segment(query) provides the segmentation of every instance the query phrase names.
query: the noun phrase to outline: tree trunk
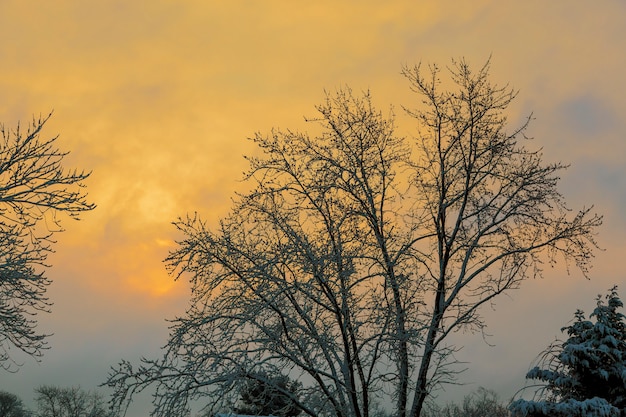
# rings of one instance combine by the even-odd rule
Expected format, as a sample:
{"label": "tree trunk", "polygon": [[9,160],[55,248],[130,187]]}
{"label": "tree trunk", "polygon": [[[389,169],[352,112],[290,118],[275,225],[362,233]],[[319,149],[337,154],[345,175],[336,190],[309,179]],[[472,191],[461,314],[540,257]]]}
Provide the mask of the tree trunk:
{"label": "tree trunk", "polygon": [[427,337],[418,375],[414,397],[411,410],[410,417],[419,417],[422,411],[423,405],[428,393],[427,388],[428,376],[428,372],[433,355],[435,351],[435,342],[444,312],[445,294],[445,274],[439,280],[438,286],[433,314]]}

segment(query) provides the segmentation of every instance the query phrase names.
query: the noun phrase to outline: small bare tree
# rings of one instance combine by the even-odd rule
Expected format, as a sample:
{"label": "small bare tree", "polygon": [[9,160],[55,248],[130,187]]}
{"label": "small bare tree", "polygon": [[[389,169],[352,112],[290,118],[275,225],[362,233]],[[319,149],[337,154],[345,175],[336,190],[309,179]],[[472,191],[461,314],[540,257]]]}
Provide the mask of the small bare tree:
{"label": "small bare tree", "polygon": [[509,417],[510,415],[506,405],[502,403],[498,396],[494,391],[480,387],[470,394],[465,396],[460,404],[451,402],[446,404],[442,407],[435,404],[431,405],[428,410],[425,408],[422,415],[426,417]]}
{"label": "small bare tree", "polygon": [[37,416],[42,417],[111,417],[114,415],[106,408],[106,403],[101,395],[96,392],[85,391],[79,387],[70,387],[66,388],[48,385],[44,385],[35,389],[37,408]]}
{"label": "small bare tree", "polygon": [[13,346],[33,357],[41,357],[46,335],[36,332],[36,314],[40,311],[48,311],[50,304],[45,294],[49,281],[44,275],[47,256],[52,251],[53,235],[62,230],[58,213],[63,212],[76,219],[81,212],[93,209],[94,205],[86,201],[82,182],[90,173],[65,170],[60,163],[67,154],[55,148],[56,137],[42,140],[40,133],[50,116],[43,118],[33,119],[25,133],[19,124],[14,130],[8,130],[0,124],[1,138],[0,143],[0,366],[9,370],[14,363],[9,354],[9,349]]}
{"label": "small bare tree", "polygon": [[463,327],[480,332],[485,325],[478,310],[504,291],[516,289],[526,278],[540,274],[544,254],[553,263],[559,254],[586,273],[595,243],[592,235],[602,219],[586,209],[571,215],[556,187],[563,164],[543,164],[541,152],[528,150],[521,144],[528,122],[508,133],[504,113],[516,93],[489,83],[488,64],[474,74],[463,60],[449,70],[457,89],[440,92],[439,69],[433,66],[426,79],[420,67],[403,70],[413,89],[423,100],[424,107],[408,111],[417,121],[420,130],[413,157],[407,140],[395,136],[393,120],[372,107],[370,96],[356,97],[348,90],[340,91],[318,107],[320,132],[313,137],[303,133],[274,131],[270,136],[257,135],[254,140],[262,151],[261,157],[249,158],[251,169],[247,178],[255,185],[252,191],[239,197],[230,216],[222,220],[214,233],[195,215],[175,223],[185,238],[167,260],[173,274],[189,273],[192,285],[192,301],[186,316],[175,320],[163,360],[145,361],[137,370],[126,360],[113,370],[107,383],[115,389],[114,403],[123,409],[135,393],[156,382],[155,413],[160,416],[182,414],[189,400],[201,396],[211,397],[215,409],[233,406],[237,382],[261,372],[289,374],[304,383],[293,403],[309,416],[370,417],[381,404],[396,403],[392,415],[419,417],[426,397],[437,385],[454,379],[454,346],[445,342],[450,333]]}

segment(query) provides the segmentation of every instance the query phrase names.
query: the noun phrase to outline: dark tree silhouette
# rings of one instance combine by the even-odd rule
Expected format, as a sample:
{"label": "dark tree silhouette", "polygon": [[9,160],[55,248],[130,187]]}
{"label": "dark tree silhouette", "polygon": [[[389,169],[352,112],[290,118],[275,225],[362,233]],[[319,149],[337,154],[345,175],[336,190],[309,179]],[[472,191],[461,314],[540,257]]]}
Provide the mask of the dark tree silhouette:
{"label": "dark tree silhouette", "polygon": [[301,410],[295,406],[293,398],[297,398],[297,394],[299,387],[298,383],[290,380],[286,375],[270,376],[265,373],[252,375],[243,381],[240,390],[240,401],[235,411],[240,414],[260,416],[294,417],[300,414]]}
{"label": "dark tree silhouette", "polygon": [[624,306],[617,293],[617,287],[614,287],[605,298],[606,304],[600,295],[597,299],[597,305],[590,317],[594,322],[586,319],[584,313],[579,309],[575,314],[574,324],[562,328],[569,336],[566,341],[552,344],[540,357],[540,364],[529,371],[525,378],[541,381],[545,384],[536,392],[536,398],[532,400],[519,399],[510,406],[515,416],[526,416],[617,417],[626,415],[626,316],[617,310]]}
{"label": "dark tree silhouette", "polygon": [[0,391],[0,417],[28,417],[30,414],[25,408],[21,399],[17,396],[13,394],[4,391]]}
{"label": "dark tree silhouette", "polygon": [[106,403],[100,394],[83,390],[79,387],[70,387],[68,388],[46,385],[38,387],[36,391],[37,417],[112,417],[114,414],[106,408]]}
{"label": "dark tree silhouette", "polygon": [[13,346],[29,355],[39,358],[45,346],[45,335],[36,332],[36,313],[49,310],[50,303],[45,294],[49,281],[44,275],[47,256],[51,252],[55,234],[61,231],[59,213],[66,213],[73,218],[77,218],[81,212],[91,210],[96,206],[87,202],[82,183],[90,173],[64,169],[61,164],[67,153],[56,149],[56,137],[41,139],[41,132],[50,115],[44,118],[34,119],[25,132],[20,125],[10,131],[0,124],[0,156],[0,367],[9,369],[16,364],[9,355],[9,349]]}
{"label": "dark tree silhouette", "polygon": [[107,383],[115,390],[114,403],[123,410],[136,392],[156,383],[155,412],[158,417],[183,413],[190,399],[207,395],[216,411],[232,405],[236,381],[261,369],[298,376],[303,385],[296,406],[309,416],[368,417],[383,404],[393,404],[395,417],[419,417],[429,392],[455,378],[454,346],[448,342],[450,333],[462,328],[481,332],[485,325],[479,309],[504,292],[518,288],[525,279],[539,275],[544,261],[556,262],[559,257],[574,263],[586,274],[595,244],[592,236],[602,219],[586,209],[572,213],[557,190],[558,176],[565,164],[544,164],[541,153],[524,147],[526,123],[509,131],[505,112],[516,92],[489,83],[489,64],[474,73],[464,60],[449,68],[453,90],[441,90],[440,71],[435,65],[425,76],[420,66],[403,71],[423,105],[408,112],[418,124],[419,134],[412,143],[395,135],[393,120],[374,108],[369,93],[357,97],[348,89],[330,95],[318,109],[315,134],[276,130],[253,138],[262,154],[249,158],[251,191],[238,196],[231,213],[212,231],[196,214],[175,222],[184,237],[166,261],[173,275],[189,274],[192,286],[191,304],[185,316],[175,320],[163,359],[145,361],[137,368],[125,360],[112,370]]}
{"label": "dark tree silhouette", "polygon": [[495,392],[482,387],[469,395],[465,396],[461,404],[449,403],[442,407],[433,406],[424,413],[426,417],[509,417],[510,415],[506,405],[502,404]]}

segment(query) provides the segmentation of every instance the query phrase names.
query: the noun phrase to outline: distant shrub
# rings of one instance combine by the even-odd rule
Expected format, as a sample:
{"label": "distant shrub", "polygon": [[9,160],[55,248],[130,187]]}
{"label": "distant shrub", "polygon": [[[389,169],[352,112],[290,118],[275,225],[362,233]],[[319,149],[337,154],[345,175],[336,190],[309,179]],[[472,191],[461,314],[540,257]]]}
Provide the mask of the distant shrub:
{"label": "distant shrub", "polygon": [[480,387],[478,390],[466,396],[461,404],[449,403],[442,407],[433,404],[429,409],[422,413],[422,417],[509,417],[510,415],[506,405],[502,404],[499,399],[497,394],[493,391]]}

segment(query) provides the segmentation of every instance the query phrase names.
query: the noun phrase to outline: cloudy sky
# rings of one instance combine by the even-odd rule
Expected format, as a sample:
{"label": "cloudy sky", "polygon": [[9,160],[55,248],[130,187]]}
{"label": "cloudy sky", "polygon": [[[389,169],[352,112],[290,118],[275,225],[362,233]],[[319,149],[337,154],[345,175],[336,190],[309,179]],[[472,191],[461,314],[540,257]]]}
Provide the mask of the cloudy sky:
{"label": "cloudy sky", "polygon": [[[402,65],[421,62],[447,64],[452,57],[463,57],[478,67],[492,55],[492,80],[520,90],[510,114],[512,123],[533,112],[536,119],[529,130],[547,160],[572,163],[560,186],[572,208],[593,205],[606,218],[597,240],[605,250],[597,254],[590,280],[559,267],[546,272],[545,279],[527,282],[522,289],[500,299],[488,316],[491,347],[478,336],[463,335],[464,350],[458,355],[470,368],[461,379],[469,385],[441,393],[442,400],[457,398],[481,385],[498,391],[505,400],[524,384],[524,375],[535,356],[556,337],[578,307],[591,312],[595,295],[624,282],[626,211],[626,3],[621,0],[580,1],[436,0],[345,1],[69,0],[0,0],[0,122],[9,127],[55,110],[43,135],[59,135],[59,146],[71,151],[65,165],[94,171],[87,182],[90,199],[99,206],[79,222],[67,221],[51,260],[49,296],[55,304],[52,313],[39,317],[41,331],[54,333],[41,364],[26,357],[18,374],[0,373],[0,390],[13,392],[32,405],[33,388],[41,384],[78,385],[91,390],[105,380],[109,367],[121,359],[156,356],[167,338],[167,319],[184,312],[189,294],[187,283],[169,278],[161,262],[178,238],[170,222],[194,210],[213,223],[226,213],[246,165],[243,155],[254,152],[246,138],[274,127],[304,129],[303,116],[314,115],[314,106],[330,91],[347,84],[356,90],[370,89],[379,108],[410,106],[416,102],[400,72]],[[130,411],[129,417],[147,416],[149,407],[142,398]],[[399,131],[410,135],[415,129],[400,117]]]}

